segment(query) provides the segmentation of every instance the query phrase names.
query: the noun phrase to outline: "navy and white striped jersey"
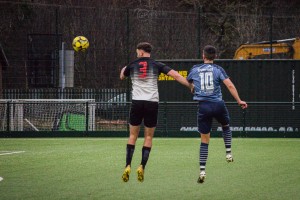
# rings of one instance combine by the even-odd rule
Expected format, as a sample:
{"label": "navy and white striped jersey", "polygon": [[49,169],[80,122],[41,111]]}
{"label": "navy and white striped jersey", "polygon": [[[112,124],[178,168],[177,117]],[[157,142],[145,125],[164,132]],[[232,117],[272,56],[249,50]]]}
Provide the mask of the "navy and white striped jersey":
{"label": "navy and white striped jersey", "polygon": [[162,63],[156,61],[150,58],[146,57],[142,57],[132,62],[125,68],[124,75],[128,77],[129,76],[131,77],[132,85],[132,99],[135,100],[141,100],[157,102],[159,101],[158,84],[158,77],[160,73],[162,73],[167,74],[171,69],[171,68]]}
{"label": "navy and white striped jersey", "polygon": [[202,101],[206,101],[217,102],[222,100],[221,84],[225,79],[229,78],[223,68],[215,64],[209,63],[205,63],[207,64],[201,64],[193,66],[188,75],[187,79],[189,82],[193,82],[195,88],[194,89],[194,95],[193,100]]}

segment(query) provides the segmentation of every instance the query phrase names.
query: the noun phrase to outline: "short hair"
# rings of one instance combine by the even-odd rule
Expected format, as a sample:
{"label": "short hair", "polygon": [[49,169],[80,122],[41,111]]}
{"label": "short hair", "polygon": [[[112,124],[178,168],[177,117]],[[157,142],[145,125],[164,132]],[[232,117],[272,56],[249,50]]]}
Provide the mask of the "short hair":
{"label": "short hair", "polygon": [[207,45],[206,47],[205,45],[203,52],[206,59],[210,60],[214,60],[216,57],[216,52],[217,52],[215,47],[211,45]]}
{"label": "short hair", "polygon": [[151,53],[153,47],[150,43],[146,42],[142,42],[137,45],[137,49],[142,50],[148,53]]}

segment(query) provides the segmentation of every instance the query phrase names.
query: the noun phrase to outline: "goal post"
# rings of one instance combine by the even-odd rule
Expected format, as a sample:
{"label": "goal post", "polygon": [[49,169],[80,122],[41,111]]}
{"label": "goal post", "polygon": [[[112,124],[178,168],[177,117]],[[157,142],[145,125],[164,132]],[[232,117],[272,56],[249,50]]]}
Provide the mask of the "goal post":
{"label": "goal post", "polygon": [[9,130],[12,131],[87,131],[95,131],[95,99],[12,99],[10,100],[0,100],[0,109],[2,114],[1,116],[1,130],[7,130],[9,123]]}
{"label": "goal post", "polygon": [[9,107],[8,109],[8,107],[7,100],[0,99],[0,131],[4,131],[8,129],[6,128],[10,126],[8,124],[9,122],[8,115],[7,115]]}

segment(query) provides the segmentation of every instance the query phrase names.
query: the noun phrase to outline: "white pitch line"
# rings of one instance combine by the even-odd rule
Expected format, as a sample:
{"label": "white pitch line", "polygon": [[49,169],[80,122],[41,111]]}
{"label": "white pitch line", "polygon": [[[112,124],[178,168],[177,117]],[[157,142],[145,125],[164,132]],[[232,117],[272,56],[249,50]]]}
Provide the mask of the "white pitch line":
{"label": "white pitch line", "polygon": [[26,151],[12,151],[10,152],[0,153],[0,156],[5,155],[9,155],[14,154],[23,153]]}

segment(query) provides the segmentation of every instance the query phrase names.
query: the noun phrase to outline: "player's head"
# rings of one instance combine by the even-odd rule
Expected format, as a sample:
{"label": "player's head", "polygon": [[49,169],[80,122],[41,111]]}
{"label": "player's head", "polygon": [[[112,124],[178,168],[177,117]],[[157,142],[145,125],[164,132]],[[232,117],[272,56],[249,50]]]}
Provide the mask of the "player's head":
{"label": "player's head", "polygon": [[203,54],[203,59],[210,60],[211,60],[211,61],[215,59],[217,55],[216,52],[216,48],[214,46],[208,45],[204,47]]}
{"label": "player's head", "polygon": [[146,42],[142,42],[138,44],[137,47],[136,51],[137,53],[137,57],[150,57],[151,52],[153,47],[152,46],[150,43]]}

